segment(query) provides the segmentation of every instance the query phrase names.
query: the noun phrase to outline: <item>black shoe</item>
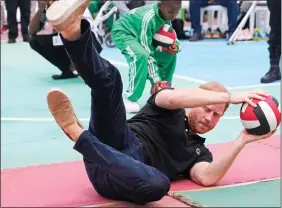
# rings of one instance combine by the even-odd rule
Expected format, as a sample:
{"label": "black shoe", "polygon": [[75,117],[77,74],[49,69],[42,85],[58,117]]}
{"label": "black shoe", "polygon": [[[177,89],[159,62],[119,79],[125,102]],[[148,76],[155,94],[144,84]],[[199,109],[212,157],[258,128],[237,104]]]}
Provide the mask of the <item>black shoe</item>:
{"label": "black shoe", "polygon": [[281,80],[281,74],[279,65],[280,61],[281,53],[281,46],[270,45],[268,49],[269,51],[270,66],[271,66],[269,71],[266,74],[266,75],[261,78],[261,83],[270,83],[279,80]]}
{"label": "black shoe", "polygon": [[71,78],[75,78],[79,76],[78,74],[73,74],[75,73],[69,71],[67,72],[62,72],[62,74],[58,75],[52,75],[52,78],[55,80],[67,79]]}
{"label": "black shoe", "polygon": [[274,82],[278,80],[281,80],[281,76],[280,69],[279,67],[271,67],[271,68],[261,79],[261,83],[270,83]]}
{"label": "black shoe", "polygon": [[190,37],[189,41],[193,41],[191,42],[196,41],[203,40],[203,36],[201,34],[195,33]]}
{"label": "black shoe", "polygon": [[8,41],[9,44],[14,43],[16,43],[16,39],[12,38],[11,37]]}
{"label": "black shoe", "polygon": [[29,42],[30,40],[30,39],[29,35],[23,35],[23,42]]}

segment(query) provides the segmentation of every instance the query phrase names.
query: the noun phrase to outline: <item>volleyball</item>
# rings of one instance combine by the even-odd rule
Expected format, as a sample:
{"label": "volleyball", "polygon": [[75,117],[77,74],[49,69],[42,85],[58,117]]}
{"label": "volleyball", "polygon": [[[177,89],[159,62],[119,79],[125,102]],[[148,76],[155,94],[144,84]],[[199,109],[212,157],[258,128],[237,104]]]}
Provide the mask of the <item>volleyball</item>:
{"label": "volleyball", "polygon": [[177,37],[176,33],[172,27],[172,26],[168,24],[164,24],[153,37],[153,45],[154,43],[155,47],[159,47],[168,48],[174,45],[176,41]]}
{"label": "volleyball", "polygon": [[258,107],[254,107],[247,103],[242,104],[240,112],[240,118],[242,123],[244,127],[249,133],[257,135],[261,135],[266,134],[276,129],[280,125],[281,119],[280,105],[278,101],[272,96],[267,96],[264,100],[260,100],[254,99],[253,102],[258,105],[256,106]]}

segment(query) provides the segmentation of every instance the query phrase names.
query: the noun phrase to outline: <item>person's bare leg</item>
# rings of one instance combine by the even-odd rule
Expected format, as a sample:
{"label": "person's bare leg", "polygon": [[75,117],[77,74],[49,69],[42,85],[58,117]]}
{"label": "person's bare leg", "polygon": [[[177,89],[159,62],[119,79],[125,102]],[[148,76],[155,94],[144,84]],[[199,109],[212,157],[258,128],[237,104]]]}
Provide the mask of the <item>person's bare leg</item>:
{"label": "person's bare leg", "polygon": [[77,142],[78,139],[82,133],[83,133],[84,129],[80,127],[77,123],[73,123],[75,124],[72,124],[69,126],[65,128],[65,132],[68,134],[72,141]]}

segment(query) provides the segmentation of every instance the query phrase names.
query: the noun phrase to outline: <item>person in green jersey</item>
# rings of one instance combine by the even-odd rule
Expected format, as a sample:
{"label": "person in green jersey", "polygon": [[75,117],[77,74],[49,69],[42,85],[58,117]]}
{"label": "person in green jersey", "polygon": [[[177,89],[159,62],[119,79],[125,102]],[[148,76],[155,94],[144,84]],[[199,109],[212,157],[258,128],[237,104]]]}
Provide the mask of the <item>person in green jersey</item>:
{"label": "person in green jersey", "polygon": [[124,100],[127,112],[138,112],[140,108],[137,102],[142,96],[148,77],[152,85],[151,93],[159,85],[161,81],[166,81],[171,83],[176,64],[176,55],[180,50],[180,45],[178,40],[173,48],[172,46],[168,52],[162,52],[155,49],[152,43],[152,39],[155,33],[165,24],[171,24],[171,22],[177,15],[181,7],[181,1],[161,1],[156,3],[143,6],[132,10],[124,15],[118,20],[115,22],[111,32],[112,38],[115,45],[122,53],[125,57],[129,65],[129,85],[125,95],[125,99]]}

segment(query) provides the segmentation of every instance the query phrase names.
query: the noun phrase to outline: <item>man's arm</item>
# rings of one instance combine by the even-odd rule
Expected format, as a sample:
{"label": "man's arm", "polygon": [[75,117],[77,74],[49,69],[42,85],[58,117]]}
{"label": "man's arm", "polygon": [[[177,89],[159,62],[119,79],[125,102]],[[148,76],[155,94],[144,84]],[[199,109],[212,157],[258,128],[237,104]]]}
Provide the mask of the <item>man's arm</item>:
{"label": "man's arm", "polygon": [[230,93],[210,91],[199,88],[189,88],[187,89],[163,90],[156,95],[155,101],[156,105],[162,108],[168,109],[191,108],[209,105],[214,104],[229,103],[234,104],[238,104],[246,102],[255,107],[257,106],[252,101],[252,99],[264,100],[265,98],[261,96],[268,96],[268,94],[264,92],[259,91],[245,92],[235,92],[231,94]]}
{"label": "man's arm", "polygon": [[205,162],[201,162],[194,165],[190,172],[191,179],[198,184],[202,185],[203,186],[210,186],[216,184],[225,174],[231,166],[234,161],[240,152],[244,147],[246,145],[239,140],[237,140],[231,144],[224,154],[212,162],[211,163]]}
{"label": "man's arm", "polygon": [[226,103],[229,101],[229,97],[228,93],[221,92],[217,92],[205,90],[198,88],[193,88],[189,89],[182,89],[168,90],[164,90],[160,92],[156,95],[155,101],[157,106],[168,109],[189,108],[197,107],[212,104]]}
{"label": "man's arm", "polygon": [[42,16],[44,11],[46,7],[46,2],[44,1],[38,1],[38,9],[36,13],[32,19],[29,26],[29,31],[28,31],[31,36],[35,35],[43,28],[39,28],[42,26]]}
{"label": "man's arm", "polygon": [[211,186],[216,184],[224,176],[231,166],[238,155],[242,150],[245,146],[246,144],[263,139],[265,139],[270,137],[275,133],[273,132],[269,133],[265,135],[260,136],[252,135],[249,134],[244,130],[236,140],[227,148],[225,153],[221,155],[212,162],[210,163],[204,162],[200,162],[194,165],[190,171],[190,174],[191,178],[194,182],[203,186]]}

